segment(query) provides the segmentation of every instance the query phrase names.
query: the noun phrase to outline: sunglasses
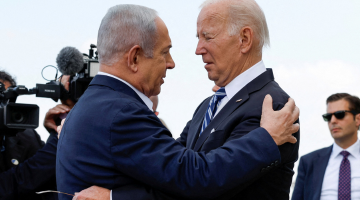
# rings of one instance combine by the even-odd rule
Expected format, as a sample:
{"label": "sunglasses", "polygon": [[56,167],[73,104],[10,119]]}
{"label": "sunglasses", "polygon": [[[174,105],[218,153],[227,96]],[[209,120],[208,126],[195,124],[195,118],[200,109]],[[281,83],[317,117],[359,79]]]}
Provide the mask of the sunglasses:
{"label": "sunglasses", "polygon": [[333,115],[338,119],[343,119],[345,116],[346,112],[349,112],[353,114],[354,115],[358,114],[354,111],[342,110],[343,111],[339,111],[332,113],[327,113],[322,115],[323,118],[325,122],[331,121],[332,115]]}

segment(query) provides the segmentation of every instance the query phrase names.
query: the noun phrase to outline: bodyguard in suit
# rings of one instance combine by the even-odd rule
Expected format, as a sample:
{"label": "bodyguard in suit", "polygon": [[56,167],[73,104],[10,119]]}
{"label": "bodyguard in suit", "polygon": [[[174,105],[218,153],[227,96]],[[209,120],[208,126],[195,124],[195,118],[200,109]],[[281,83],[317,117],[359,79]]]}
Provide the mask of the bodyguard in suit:
{"label": "bodyguard in suit", "polygon": [[[281,112],[272,111],[272,104],[270,95],[265,99],[261,126],[242,137],[227,142],[221,147],[209,152],[198,152],[184,147],[181,143],[174,140],[169,132],[152,111],[152,104],[148,97],[158,94],[167,70],[175,67],[174,63],[169,52],[171,43],[166,26],[154,10],[140,6],[130,5],[119,5],[110,9],[102,21],[98,36],[98,47],[100,67],[100,72],[93,80],[86,91],[67,117],[60,136],[58,147],[57,166],[56,164],[58,190],[72,194],[93,185],[97,185],[110,189],[122,187],[129,188],[144,185],[149,185],[168,194],[178,194],[178,197],[205,199],[213,198],[237,187],[246,185],[255,178],[280,165],[282,159],[280,151],[276,144],[280,145],[288,141],[292,143],[296,143],[296,138],[290,134],[298,131],[298,125],[292,125],[299,115],[292,100],[288,104]],[[130,190],[126,190],[133,199],[141,199],[141,193]],[[71,197],[59,194],[59,199],[70,199]],[[282,132],[291,132],[284,137]],[[276,142],[280,137],[282,142]]]}
{"label": "bodyguard in suit", "polygon": [[327,98],[327,113],[322,116],[327,123],[331,134],[334,139],[334,144],[329,147],[317,150],[301,157],[298,169],[298,173],[292,199],[295,200],[341,200],[360,199],[360,143],[358,137],[358,132],[360,124],[360,98],[350,95],[346,93],[336,93]]}

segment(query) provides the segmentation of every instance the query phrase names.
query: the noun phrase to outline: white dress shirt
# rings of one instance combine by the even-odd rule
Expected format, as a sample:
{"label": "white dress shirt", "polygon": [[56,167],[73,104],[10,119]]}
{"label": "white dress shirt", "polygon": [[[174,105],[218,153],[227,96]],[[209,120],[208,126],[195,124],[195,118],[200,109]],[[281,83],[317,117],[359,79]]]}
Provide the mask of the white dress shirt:
{"label": "white dress shirt", "polygon": [[262,60],[256,64],[248,69],[244,72],[239,75],[228,84],[225,87],[226,96],[221,100],[216,112],[214,116],[214,118],[233,96],[249,83],[257,77],[266,71],[265,65],[264,64]]}
{"label": "white dress shirt", "polygon": [[[148,108],[152,111],[153,111],[152,109],[153,105],[152,101],[146,96],[134,87],[127,82],[118,77],[115,76],[104,72],[98,72],[97,76],[98,75],[103,75],[107,76],[112,77],[124,83],[134,90],[138,96],[142,99]],[[112,200],[112,189],[110,192],[110,200]]]}
{"label": "white dress shirt", "polygon": [[[334,143],[333,147],[325,173],[322,186],[321,193],[321,200],[338,200],[338,184],[340,167],[343,157],[340,153],[343,149],[335,143]],[[358,139],[357,142],[345,150],[351,154],[347,157],[350,163],[351,173],[351,200],[360,200],[360,142]]]}

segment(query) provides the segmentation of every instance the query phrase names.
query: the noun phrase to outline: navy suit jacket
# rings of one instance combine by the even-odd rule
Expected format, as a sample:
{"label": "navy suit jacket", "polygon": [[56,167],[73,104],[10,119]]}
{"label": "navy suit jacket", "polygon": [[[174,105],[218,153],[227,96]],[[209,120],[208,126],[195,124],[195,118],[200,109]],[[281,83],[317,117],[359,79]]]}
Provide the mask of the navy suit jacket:
{"label": "navy suit jacket", "polygon": [[[67,117],[59,139],[56,166],[57,185],[59,191],[70,193],[78,192],[93,185],[96,185],[110,189],[122,187],[128,188],[140,186],[144,184],[167,193],[176,194],[185,198],[194,198],[209,199],[219,196],[227,191],[244,184],[261,174],[261,170],[276,162],[280,162],[281,156],[278,148],[266,130],[262,128],[254,129],[251,133],[240,138],[229,141],[219,148],[206,154],[205,152],[196,152],[186,148],[172,138],[170,133],[156,116],[130,87],[114,78],[98,74],[92,81],[88,88]],[[131,190],[126,192],[135,199],[141,199],[141,194]],[[65,195],[59,195],[59,199],[72,199]]]}
{"label": "navy suit jacket", "polygon": [[[52,193],[43,194],[39,195],[34,192],[46,190],[56,190],[55,170],[56,152],[57,140],[58,142],[57,136],[50,136],[48,141],[43,148],[36,151],[35,155],[34,155],[18,165],[13,167],[5,172],[0,173],[0,199],[3,200],[27,199],[31,200],[46,199],[57,199],[57,196]],[[20,152],[27,149],[20,148]],[[17,144],[20,145],[21,141]],[[13,140],[17,140],[14,137]]]}
{"label": "navy suit jacket", "polygon": [[298,168],[298,173],[292,197],[292,200],[318,200],[320,199],[323,180],[328,163],[332,150],[332,146],[317,150],[301,157],[300,162]]}
{"label": "navy suit jacket", "polygon": [[[205,129],[198,139],[205,113],[208,107],[211,96],[202,102],[195,112],[192,120],[188,122],[181,135],[177,140],[183,144],[186,148],[195,150],[195,151],[208,153],[212,150],[217,148],[232,140],[243,137],[260,126],[263,100],[266,94],[270,94],[273,99],[273,106],[274,110],[280,110],[288,100],[289,96],[284,92],[274,80],[273,74],[271,69],[267,69],[267,71],[260,75],[248,84],[235,95],[217,115]],[[281,163],[267,166],[259,176],[248,182],[246,187],[242,185],[221,196],[220,199],[272,199],[276,200],[289,199],[290,188],[292,180],[294,163],[298,158],[298,154],[299,142],[295,144],[287,143],[279,147],[281,155]],[[113,190],[113,200],[124,199],[123,195],[128,196],[125,191],[120,189]],[[160,199],[156,195],[157,191],[153,191],[147,187],[148,195],[146,199]],[[299,140],[299,132],[293,135]]]}

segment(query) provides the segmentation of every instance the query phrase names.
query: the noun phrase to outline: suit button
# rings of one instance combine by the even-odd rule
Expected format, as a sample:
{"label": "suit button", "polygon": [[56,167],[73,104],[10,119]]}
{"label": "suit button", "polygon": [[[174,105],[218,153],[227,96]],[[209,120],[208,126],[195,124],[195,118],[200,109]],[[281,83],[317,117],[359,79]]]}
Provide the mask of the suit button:
{"label": "suit button", "polygon": [[272,168],[269,166],[265,169],[268,171]]}
{"label": "suit button", "polygon": [[276,165],[273,163],[271,163],[271,167],[274,167]]}
{"label": "suit button", "polygon": [[266,170],[266,168],[262,168],[261,172],[264,173]]}
{"label": "suit button", "polygon": [[275,161],[275,166],[278,166],[279,162],[277,161]]}

